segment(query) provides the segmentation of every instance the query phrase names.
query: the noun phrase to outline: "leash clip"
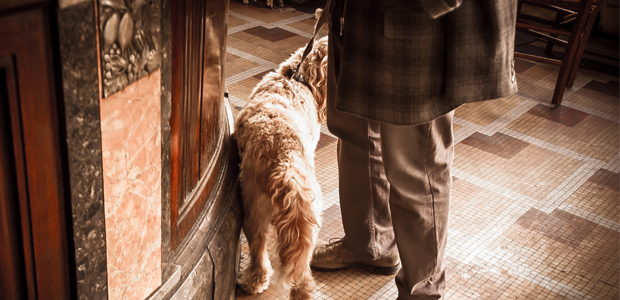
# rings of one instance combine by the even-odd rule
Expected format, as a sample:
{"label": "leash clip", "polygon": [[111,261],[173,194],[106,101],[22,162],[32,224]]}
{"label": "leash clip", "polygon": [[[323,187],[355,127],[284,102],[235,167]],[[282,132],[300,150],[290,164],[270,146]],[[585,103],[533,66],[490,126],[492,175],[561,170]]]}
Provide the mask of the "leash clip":
{"label": "leash clip", "polygon": [[303,76],[303,75],[297,72],[292,68],[290,68],[285,72],[285,76],[289,78],[289,79],[291,78],[303,84],[308,87],[309,87],[309,85]]}

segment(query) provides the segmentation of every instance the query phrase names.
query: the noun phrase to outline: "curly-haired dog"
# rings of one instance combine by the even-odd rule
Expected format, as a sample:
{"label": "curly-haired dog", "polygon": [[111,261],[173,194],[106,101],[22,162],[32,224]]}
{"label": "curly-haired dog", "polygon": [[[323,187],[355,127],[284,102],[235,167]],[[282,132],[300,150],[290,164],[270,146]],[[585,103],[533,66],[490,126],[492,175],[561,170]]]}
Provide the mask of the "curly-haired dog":
{"label": "curly-haired dog", "polygon": [[320,123],[325,123],[326,113],[325,103],[327,67],[327,38],[317,41],[298,71],[305,79],[306,84],[290,77],[289,69],[295,69],[302,56],[303,49],[299,49],[274,72],[267,74],[251,93],[249,101],[236,117],[235,132],[241,158],[240,173],[244,213],[243,230],[248,241],[250,252],[250,265],[242,271],[237,285],[244,291],[250,294],[260,293],[267,289],[272,271],[266,248],[268,232],[273,224],[277,238],[277,250],[281,265],[275,280],[292,299],[310,299],[315,284],[309,266],[321,221],[322,199],[321,190],[315,175],[314,154],[320,135]]}

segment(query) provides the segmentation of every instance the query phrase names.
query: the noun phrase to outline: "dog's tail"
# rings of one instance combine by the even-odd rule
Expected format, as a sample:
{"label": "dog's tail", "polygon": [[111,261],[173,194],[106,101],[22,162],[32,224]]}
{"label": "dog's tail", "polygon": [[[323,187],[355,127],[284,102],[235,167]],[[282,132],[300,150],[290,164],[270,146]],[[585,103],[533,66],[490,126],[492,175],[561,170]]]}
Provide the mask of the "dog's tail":
{"label": "dog's tail", "polygon": [[282,288],[293,293],[310,293],[315,285],[311,275],[310,264],[315,238],[314,230],[318,231],[319,221],[313,210],[312,203],[318,195],[313,194],[307,173],[312,172],[310,168],[302,163],[293,162],[280,165],[269,179],[268,186],[271,196],[272,204],[275,209],[272,222],[275,226],[278,239],[278,251],[281,264],[280,273],[276,280]]}

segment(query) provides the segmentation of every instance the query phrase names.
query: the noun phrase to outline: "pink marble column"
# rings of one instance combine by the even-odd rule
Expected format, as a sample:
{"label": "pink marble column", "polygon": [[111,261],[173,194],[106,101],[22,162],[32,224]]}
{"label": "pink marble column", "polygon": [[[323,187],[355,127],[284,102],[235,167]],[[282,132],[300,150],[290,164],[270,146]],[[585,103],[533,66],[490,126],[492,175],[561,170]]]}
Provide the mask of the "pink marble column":
{"label": "pink marble column", "polygon": [[161,172],[160,71],[156,71],[128,86],[123,90],[101,100],[102,153],[103,157],[105,219],[107,250],[107,263],[109,299],[143,299],[155,290],[161,283]]}

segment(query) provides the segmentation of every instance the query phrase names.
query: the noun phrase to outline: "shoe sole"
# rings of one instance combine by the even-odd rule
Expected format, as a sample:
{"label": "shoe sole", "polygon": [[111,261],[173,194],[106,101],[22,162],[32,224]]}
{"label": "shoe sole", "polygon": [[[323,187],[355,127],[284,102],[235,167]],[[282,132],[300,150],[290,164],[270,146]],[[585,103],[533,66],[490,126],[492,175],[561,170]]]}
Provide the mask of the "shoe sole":
{"label": "shoe sole", "polygon": [[362,264],[356,265],[357,264],[345,266],[337,268],[326,268],[311,266],[311,269],[322,272],[331,272],[353,268],[359,268],[364,269],[374,274],[381,275],[393,275],[397,274],[401,267],[400,263],[394,266],[388,267],[382,267],[366,265],[360,265]]}

